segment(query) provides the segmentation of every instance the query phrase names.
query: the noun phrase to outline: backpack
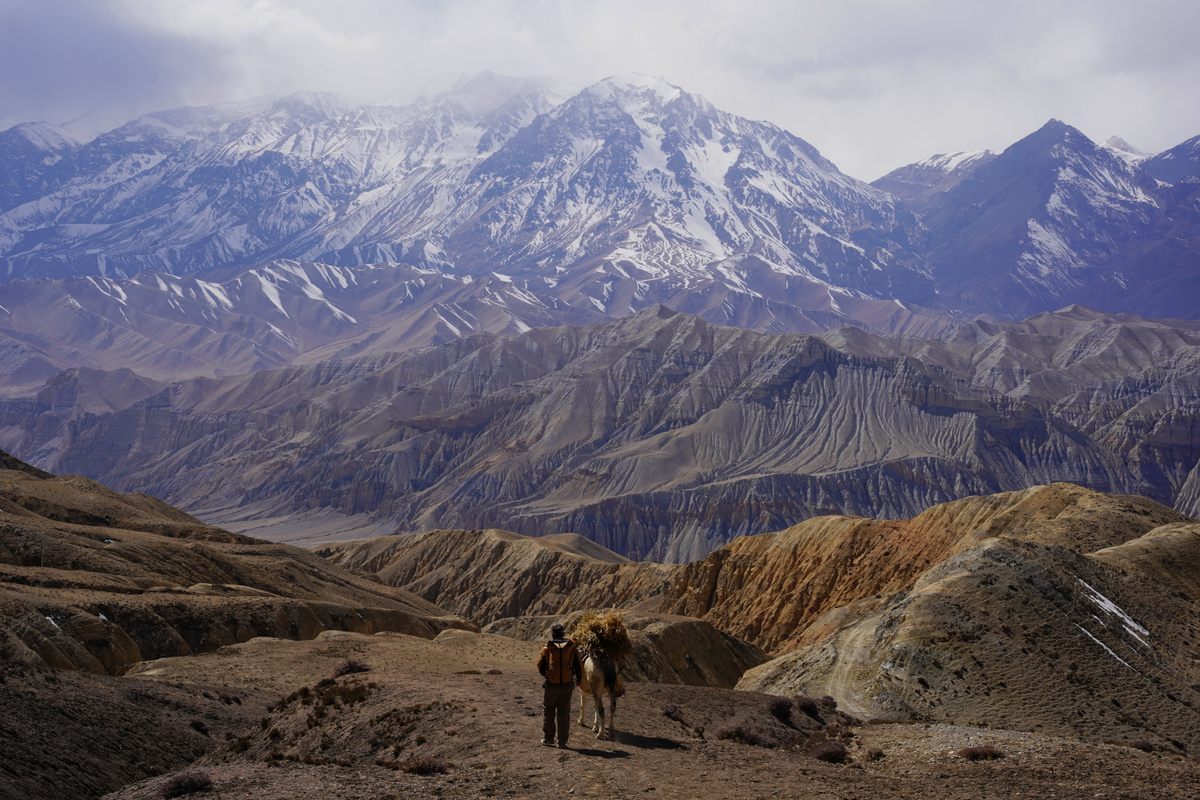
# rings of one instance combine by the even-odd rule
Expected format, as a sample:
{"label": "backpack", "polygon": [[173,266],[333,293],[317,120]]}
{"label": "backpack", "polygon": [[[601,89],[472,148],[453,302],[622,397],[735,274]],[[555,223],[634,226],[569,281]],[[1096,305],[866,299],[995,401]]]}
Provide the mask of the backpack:
{"label": "backpack", "polygon": [[569,640],[557,642],[553,640],[547,643],[548,660],[545,675],[546,680],[552,684],[564,685],[573,683],[573,667],[576,657],[576,645]]}

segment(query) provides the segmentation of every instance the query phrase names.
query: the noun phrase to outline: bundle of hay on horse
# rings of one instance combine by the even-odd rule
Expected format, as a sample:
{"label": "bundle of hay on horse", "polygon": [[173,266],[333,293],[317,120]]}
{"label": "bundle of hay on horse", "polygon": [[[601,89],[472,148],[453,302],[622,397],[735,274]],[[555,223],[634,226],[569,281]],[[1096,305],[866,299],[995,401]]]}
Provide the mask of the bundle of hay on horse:
{"label": "bundle of hay on horse", "polygon": [[579,618],[569,636],[576,644],[582,656],[582,676],[579,724],[585,726],[585,710],[587,698],[591,694],[596,709],[592,727],[598,739],[606,737],[606,716],[602,696],[607,692],[609,699],[607,718],[607,737],[613,738],[616,700],[623,693],[618,676],[620,661],[632,654],[632,647],[627,629],[621,617],[615,612],[604,613],[586,612]]}

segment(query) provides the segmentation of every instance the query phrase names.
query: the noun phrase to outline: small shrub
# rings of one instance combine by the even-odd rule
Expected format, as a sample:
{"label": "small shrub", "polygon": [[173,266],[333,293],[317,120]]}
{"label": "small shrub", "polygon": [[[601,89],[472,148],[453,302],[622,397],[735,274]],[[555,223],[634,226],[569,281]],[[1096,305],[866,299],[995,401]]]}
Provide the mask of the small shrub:
{"label": "small shrub", "polygon": [[447,762],[431,757],[418,757],[414,756],[407,759],[399,765],[400,770],[406,773],[424,776],[447,773],[449,768]]}
{"label": "small shrub", "polygon": [[792,701],[786,698],[775,698],[769,704],[768,709],[773,717],[782,723],[791,726],[792,722],[793,705]]}
{"label": "small shrub", "polygon": [[368,687],[361,684],[344,686],[334,693],[333,698],[348,706],[365,700],[369,693]]}
{"label": "small shrub", "polygon": [[1153,743],[1147,740],[1137,740],[1129,743],[1129,746],[1143,752],[1150,753],[1155,750]]}
{"label": "small shrub", "polygon": [[869,762],[877,762],[883,760],[886,756],[885,752],[881,749],[877,748],[872,748],[867,752],[866,757]]}
{"label": "small shrub", "polygon": [[486,674],[491,675],[502,675],[503,671],[497,668],[488,669]]}
{"label": "small shrub", "polygon": [[347,659],[337,666],[332,677],[337,678],[352,674],[369,672],[372,667],[361,661],[353,659]]}
{"label": "small shrub", "polygon": [[997,748],[991,745],[981,745],[963,748],[957,752],[959,756],[970,761],[974,761],[995,760],[1004,758],[1005,754]]}
{"label": "small shrub", "polygon": [[815,759],[829,763],[842,764],[848,760],[849,756],[848,751],[845,745],[837,741],[830,740],[821,743],[813,747],[810,751],[810,755]]}
{"label": "small shrub", "polygon": [[815,698],[802,695],[796,697],[793,702],[793,705],[806,715],[817,721],[822,721],[820,710],[820,701]]}
{"label": "small shrub", "polygon": [[199,719],[192,719],[189,726],[195,731],[205,736],[209,736],[209,728],[203,720]]}
{"label": "small shrub", "polygon": [[686,724],[681,710],[675,704],[666,704],[661,711],[666,718],[681,724]]}
{"label": "small shrub", "polygon": [[168,781],[162,789],[161,796],[164,800],[207,791],[213,787],[213,781],[206,773],[199,771],[191,771],[179,774]]}
{"label": "small shrub", "polygon": [[747,745],[770,748],[775,746],[776,742],[770,737],[757,730],[745,723],[726,725],[715,732],[716,738],[726,740],[735,741]]}
{"label": "small shrub", "polygon": [[461,675],[481,675],[482,671],[478,669],[467,669],[458,671],[454,674]]}

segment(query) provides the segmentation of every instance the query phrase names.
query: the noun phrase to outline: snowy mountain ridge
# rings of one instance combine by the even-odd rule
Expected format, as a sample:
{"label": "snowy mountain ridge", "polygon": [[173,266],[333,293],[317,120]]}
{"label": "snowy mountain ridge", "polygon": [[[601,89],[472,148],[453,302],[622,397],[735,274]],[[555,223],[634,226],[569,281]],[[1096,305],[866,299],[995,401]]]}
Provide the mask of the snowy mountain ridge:
{"label": "snowy mountain ridge", "polygon": [[1011,315],[1079,302],[1154,315],[1163,297],[1176,315],[1196,236],[1188,221],[1199,213],[1185,187],[1200,171],[1188,143],[1155,157],[1142,157],[1121,141],[1100,145],[1056,120],[1002,152],[972,151],[936,155],[867,184],[843,174],[808,142],[770,123],[740,118],[663,79],[637,75],[614,75],[563,98],[541,81],[484,73],[405,106],[357,106],[330,95],[310,92],[145,115],[81,145],[52,129],[29,126],[0,133],[0,163],[11,180],[0,184],[0,280],[67,276],[215,273],[218,278],[282,260],[341,266],[396,264],[449,276],[500,274],[518,277],[543,294],[613,317],[664,301],[719,322],[804,331],[828,321],[861,321],[859,312],[841,313],[848,300]]}

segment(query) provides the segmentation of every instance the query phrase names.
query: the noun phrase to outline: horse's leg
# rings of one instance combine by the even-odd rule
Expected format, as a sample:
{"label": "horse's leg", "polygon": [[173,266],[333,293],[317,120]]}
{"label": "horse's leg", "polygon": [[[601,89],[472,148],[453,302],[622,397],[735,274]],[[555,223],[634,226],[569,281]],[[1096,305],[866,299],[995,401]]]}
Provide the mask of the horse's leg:
{"label": "horse's leg", "polygon": [[586,683],[579,686],[580,698],[580,703],[578,723],[581,726],[586,726],[585,717],[585,711],[588,688]]}
{"label": "horse's leg", "polygon": [[593,700],[596,711],[593,723],[593,731],[597,733],[597,738],[602,738],[604,727],[604,720],[603,697],[601,692],[597,691],[595,684],[590,687],[593,694]]}
{"label": "horse's leg", "polygon": [[615,709],[617,702],[617,698],[614,690],[609,691],[608,731],[610,739],[615,739]]}

